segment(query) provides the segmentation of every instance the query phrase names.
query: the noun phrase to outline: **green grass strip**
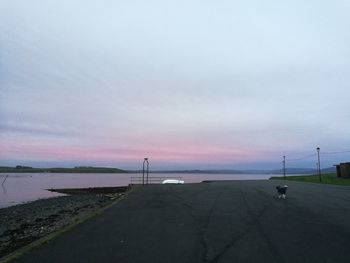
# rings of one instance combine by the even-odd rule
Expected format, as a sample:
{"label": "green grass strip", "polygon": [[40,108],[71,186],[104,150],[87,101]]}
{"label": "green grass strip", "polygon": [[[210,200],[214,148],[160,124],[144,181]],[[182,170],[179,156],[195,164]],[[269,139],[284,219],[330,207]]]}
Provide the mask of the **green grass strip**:
{"label": "green grass strip", "polygon": [[329,173],[325,174],[321,174],[321,183],[318,174],[309,175],[293,176],[285,176],[287,177],[281,176],[274,176],[269,179],[274,180],[284,180],[304,182],[317,183],[325,184],[336,185],[350,186],[350,178],[341,178],[337,177],[335,173]]}

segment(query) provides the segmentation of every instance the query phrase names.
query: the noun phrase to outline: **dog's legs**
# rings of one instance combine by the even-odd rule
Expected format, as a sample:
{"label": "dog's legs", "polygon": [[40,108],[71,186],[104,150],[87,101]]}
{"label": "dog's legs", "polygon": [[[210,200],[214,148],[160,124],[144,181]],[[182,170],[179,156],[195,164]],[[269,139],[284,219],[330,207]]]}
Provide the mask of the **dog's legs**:
{"label": "dog's legs", "polygon": [[286,199],[286,195],[284,193],[282,196],[283,199]]}

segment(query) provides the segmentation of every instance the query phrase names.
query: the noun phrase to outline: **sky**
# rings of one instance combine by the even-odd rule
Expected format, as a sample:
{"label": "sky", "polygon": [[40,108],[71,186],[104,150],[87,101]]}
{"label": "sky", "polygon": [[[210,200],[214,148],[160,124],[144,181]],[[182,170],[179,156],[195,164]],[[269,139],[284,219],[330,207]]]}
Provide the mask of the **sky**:
{"label": "sky", "polygon": [[269,169],[280,168],[285,155],[287,167],[316,167],[316,148],[320,147],[322,168],[341,162],[350,161],[350,30],[350,0],[285,0],[192,1],[136,0],[119,1],[61,0],[0,0],[0,165],[28,165],[38,167],[94,165],[134,169],[142,168],[143,157],[149,157],[151,169]]}

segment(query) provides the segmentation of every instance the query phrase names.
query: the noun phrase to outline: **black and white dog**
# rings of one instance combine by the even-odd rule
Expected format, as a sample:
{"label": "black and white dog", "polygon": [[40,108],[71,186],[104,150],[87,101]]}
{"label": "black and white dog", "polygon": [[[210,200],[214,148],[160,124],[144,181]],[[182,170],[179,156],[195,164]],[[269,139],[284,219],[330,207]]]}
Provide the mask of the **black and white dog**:
{"label": "black and white dog", "polygon": [[286,193],[288,186],[286,185],[282,186],[276,186],[276,187],[278,194],[278,198],[281,198],[286,199]]}

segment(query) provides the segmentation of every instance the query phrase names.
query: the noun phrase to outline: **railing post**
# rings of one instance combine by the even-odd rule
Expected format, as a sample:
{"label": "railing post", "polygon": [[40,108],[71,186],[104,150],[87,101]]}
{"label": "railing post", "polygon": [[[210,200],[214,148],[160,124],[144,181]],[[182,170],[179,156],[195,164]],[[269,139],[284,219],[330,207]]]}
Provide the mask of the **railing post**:
{"label": "railing post", "polygon": [[144,185],[144,179],[145,165],[145,160],[143,163],[143,170],[142,181],[142,185]]}
{"label": "railing post", "polygon": [[145,179],[144,181],[145,177],[144,179],[145,175],[145,164],[147,164],[146,171],[146,185],[147,183],[148,185],[149,171],[149,163],[148,158],[144,158],[143,165],[143,170],[142,185],[144,185],[145,183]]}

